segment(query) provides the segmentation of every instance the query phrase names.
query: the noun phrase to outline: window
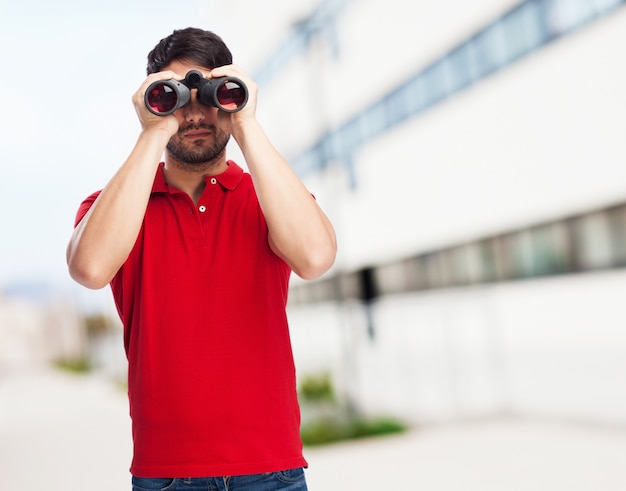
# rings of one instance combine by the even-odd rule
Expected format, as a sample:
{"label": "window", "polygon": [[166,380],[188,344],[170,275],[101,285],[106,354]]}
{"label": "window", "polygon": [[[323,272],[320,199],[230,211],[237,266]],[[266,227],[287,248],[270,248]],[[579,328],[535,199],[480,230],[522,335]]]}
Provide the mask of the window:
{"label": "window", "polygon": [[440,255],[436,253],[429,253],[420,256],[417,258],[418,276],[418,282],[420,289],[426,289],[439,288],[444,285],[444,281]]}
{"label": "window", "polygon": [[450,251],[449,258],[449,274],[451,283],[457,285],[466,285],[476,283],[482,280],[484,276],[482,269],[481,249],[479,243],[469,243],[454,248]]}
{"label": "window", "polygon": [[[429,107],[530,52],[539,48],[551,40],[584,24],[624,2],[623,0],[529,0],[520,3],[502,17],[489,25],[423,70],[408,78],[401,87],[396,87],[389,93],[353,117],[349,124],[351,129],[339,128],[333,134],[323,135],[321,139],[335,139],[339,133],[346,143],[342,143],[342,153],[345,154],[345,146],[349,145],[349,154],[356,147],[385,132],[394,125],[422,112]],[[284,53],[275,54],[266,64],[269,68],[263,71],[264,77],[267,71],[277,71],[284,63],[273,64],[274,59],[281,60],[292,57],[297,51],[306,49],[309,45],[306,40],[297,39],[283,45]],[[297,172],[301,173],[323,168],[327,159],[338,155],[320,153],[314,158],[290,158]],[[361,124],[361,130],[357,131],[354,126],[357,121]],[[295,33],[296,38],[301,34]]]}
{"label": "window", "polygon": [[375,279],[381,294],[385,294],[409,291],[418,289],[417,266],[416,267],[417,259],[411,258],[376,267],[375,272]]}
{"label": "window", "polygon": [[363,135],[366,140],[379,133],[387,128],[387,113],[384,101],[379,101],[363,115],[363,125],[364,131]]}
{"label": "window", "polygon": [[471,43],[472,52],[477,69],[478,76],[485,76],[499,68],[506,62],[506,54],[504,48],[504,38],[501,31],[501,23],[497,22],[478,34]]}
{"label": "window", "polygon": [[563,223],[553,223],[536,227],[531,229],[532,251],[534,263],[534,275],[547,275],[565,272],[568,266],[571,262],[570,258],[571,254],[569,246],[568,233],[567,229]]}
{"label": "window", "polygon": [[368,301],[380,295],[478,284],[499,281],[507,281],[615,267],[626,267],[626,202],[612,207],[582,215],[570,217],[474,241],[379,265],[373,265],[356,272],[340,274],[332,278],[304,285],[294,286],[290,294],[290,303],[300,303],[327,301],[335,299],[359,299]]}
{"label": "window", "polygon": [[387,96],[385,100],[388,126],[396,124],[406,119],[411,114],[408,102],[410,95],[406,85],[398,88]]}
{"label": "window", "polygon": [[437,101],[443,98],[448,92],[446,81],[446,76],[443,62],[439,61],[429,67],[423,74],[424,91],[426,102],[426,106],[430,106]]}
{"label": "window", "polygon": [[610,10],[623,2],[623,0],[592,0],[592,4],[593,4],[595,8],[597,13],[600,14],[604,13]]}
{"label": "window", "polygon": [[425,89],[425,80],[422,74],[411,79],[406,85],[407,93],[407,111],[411,114],[416,114],[425,108],[427,104]]}
{"label": "window", "polygon": [[612,264],[613,255],[612,252],[611,235],[608,214],[604,212],[599,212],[581,217],[575,222],[575,238],[577,247],[578,259],[578,263],[582,269],[596,269],[608,267]]}
{"label": "window", "polygon": [[613,264],[616,266],[626,266],[626,204],[608,209],[608,222],[610,231],[611,245],[613,253]]}
{"label": "window", "polygon": [[542,32],[537,3],[533,2],[525,2],[517,9],[508,14],[503,20],[503,27],[502,31],[505,42],[506,55],[509,62],[540,46],[544,41],[544,36]]}
{"label": "window", "polygon": [[342,300],[351,299],[358,299],[360,295],[360,287],[359,278],[356,273],[347,273],[339,276],[338,281],[338,292],[339,296]]}
{"label": "window", "polygon": [[504,242],[501,236],[480,240],[476,245],[479,251],[480,265],[480,272],[481,280],[487,282],[491,282],[499,280],[504,280],[508,278],[505,257]]}
{"label": "window", "polygon": [[472,59],[470,51],[470,46],[467,44],[463,44],[448,55],[444,67],[446,77],[451,91],[457,91],[469,85],[474,81],[476,68],[472,66]]}
{"label": "window", "polygon": [[561,34],[576,28],[595,16],[595,9],[592,0],[546,0],[545,4],[547,19],[547,24],[552,34]]}

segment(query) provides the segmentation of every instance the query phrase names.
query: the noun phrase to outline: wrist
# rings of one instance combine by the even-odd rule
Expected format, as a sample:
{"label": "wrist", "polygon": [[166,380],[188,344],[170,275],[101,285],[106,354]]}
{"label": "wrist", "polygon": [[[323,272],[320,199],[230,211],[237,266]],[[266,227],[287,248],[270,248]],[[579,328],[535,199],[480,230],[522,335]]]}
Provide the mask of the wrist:
{"label": "wrist", "polygon": [[143,127],[140,134],[140,139],[148,140],[161,145],[165,148],[165,147],[173,135],[177,132],[166,125],[160,125],[156,126],[151,126]]}
{"label": "wrist", "polygon": [[164,129],[154,128],[144,128],[139,135],[137,141],[135,149],[143,152],[145,156],[152,156],[147,159],[152,161],[153,159],[159,163],[171,137],[169,132],[165,131]]}
{"label": "wrist", "polygon": [[233,118],[231,125],[231,133],[233,137],[238,143],[242,143],[257,133],[261,134],[263,131],[258,121],[254,118],[249,117],[243,118]]}

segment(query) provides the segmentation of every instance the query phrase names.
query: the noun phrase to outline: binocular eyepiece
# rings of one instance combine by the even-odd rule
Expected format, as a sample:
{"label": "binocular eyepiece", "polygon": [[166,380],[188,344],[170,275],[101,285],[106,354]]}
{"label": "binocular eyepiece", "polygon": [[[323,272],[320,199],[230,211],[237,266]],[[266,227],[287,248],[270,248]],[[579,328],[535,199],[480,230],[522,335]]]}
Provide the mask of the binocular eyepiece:
{"label": "binocular eyepiece", "polygon": [[180,81],[173,79],[154,82],[147,88],[144,98],[146,106],[151,113],[160,116],[167,116],[188,103],[191,97],[191,89],[198,89],[197,97],[199,101],[208,106],[216,107],[222,111],[232,113],[241,110],[248,101],[248,91],[246,86],[240,79],[232,77],[223,77],[206,79],[202,73],[196,70],[191,70],[186,75],[184,80]]}

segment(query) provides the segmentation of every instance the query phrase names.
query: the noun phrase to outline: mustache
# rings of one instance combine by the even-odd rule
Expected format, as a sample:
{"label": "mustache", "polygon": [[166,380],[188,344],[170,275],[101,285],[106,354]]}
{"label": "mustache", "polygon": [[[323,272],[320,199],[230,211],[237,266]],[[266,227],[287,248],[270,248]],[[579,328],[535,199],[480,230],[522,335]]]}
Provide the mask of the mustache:
{"label": "mustache", "polygon": [[200,123],[193,123],[182,127],[180,127],[178,131],[179,134],[192,130],[206,130],[214,132],[216,131],[216,126],[212,124]]}

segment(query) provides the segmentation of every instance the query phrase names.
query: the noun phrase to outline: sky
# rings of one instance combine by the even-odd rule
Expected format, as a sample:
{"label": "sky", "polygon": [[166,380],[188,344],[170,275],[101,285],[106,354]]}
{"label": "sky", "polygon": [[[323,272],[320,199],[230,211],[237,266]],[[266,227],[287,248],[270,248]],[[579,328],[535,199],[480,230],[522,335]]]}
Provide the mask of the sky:
{"label": "sky", "polygon": [[[258,22],[269,10],[282,14],[269,17],[276,25],[294,14],[296,7],[287,1],[253,2],[235,0],[225,3],[212,0],[186,0],[182,2],[155,0],[88,2],[77,0],[0,0],[0,91],[3,107],[0,123],[0,163],[2,174],[0,181],[0,292],[17,284],[44,283],[59,291],[72,290],[76,287],[67,274],[65,250],[72,231],[74,216],[81,201],[93,191],[102,188],[128,155],[139,133],[139,125],[130,99],[145,77],[146,56],[156,43],[175,29],[191,26],[206,28],[220,34],[233,52],[235,61],[251,73],[265,53],[260,49],[270,50],[285,30],[268,28],[270,21]],[[300,2],[297,9],[306,9],[315,2]]]}

